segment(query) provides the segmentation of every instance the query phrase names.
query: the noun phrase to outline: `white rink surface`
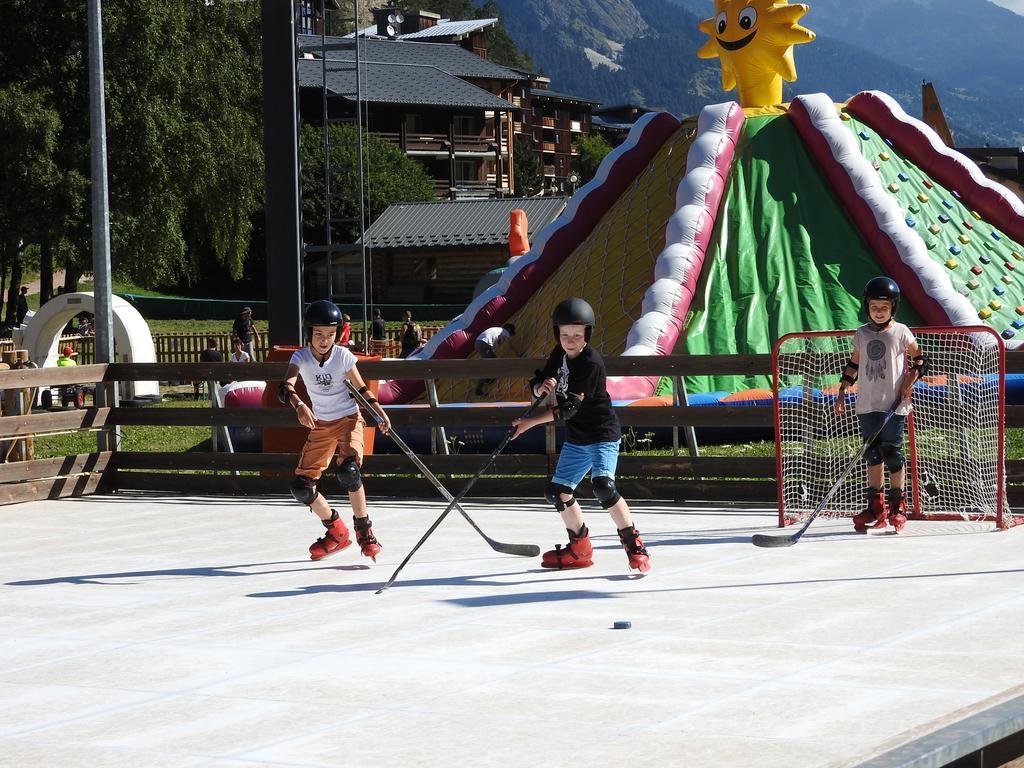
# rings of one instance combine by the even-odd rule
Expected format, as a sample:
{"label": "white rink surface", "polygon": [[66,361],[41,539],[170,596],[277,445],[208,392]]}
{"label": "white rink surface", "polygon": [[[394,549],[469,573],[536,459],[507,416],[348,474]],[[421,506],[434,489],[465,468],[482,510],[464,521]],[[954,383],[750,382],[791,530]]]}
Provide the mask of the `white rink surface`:
{"label": "white rink surface", "polygon": [[[351,549],[317,564],[306,559],[306,548],[323,529],[290,499],[195,499],[118,495],[14,505],[0,510],[0,765],[23,767],[304,766],[498,766],[502,768],[569,766],[823,766],[855,763],[1016,693],[1024,673],[1017,637],[1024,612],[1023,530],[991,533],[985,525],[911,522],[904,536],[859,536],[834,522],[818,521],[796,547],[760,550],[749,543],[750,533],[773,526],[771,509],[634,503],[635,520],[648,542],[654,570],[643,578],[630,577],[610,519],[589,501],[587,517],[597,546],[595,567],[573,572],[542,571],[538,561],[495,554],[455,512],[432,536],[386,594],[373,594],[444,506],[431,501],[370,500],[375,529],[385,548],[375,566]],[[499,540],[548,546],[565,538],[556,514],[542,503],[493,501],[465,505],[482,528]],[[631,620],[632,630],[611,630],[615,620]]]}

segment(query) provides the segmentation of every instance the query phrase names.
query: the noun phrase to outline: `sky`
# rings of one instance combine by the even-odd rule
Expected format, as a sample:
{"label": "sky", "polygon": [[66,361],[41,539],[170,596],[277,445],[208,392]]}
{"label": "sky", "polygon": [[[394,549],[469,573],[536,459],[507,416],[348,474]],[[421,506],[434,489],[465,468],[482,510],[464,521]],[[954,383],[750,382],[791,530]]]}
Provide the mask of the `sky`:
{"label": "sky", "polygon": [[995,4],[1011,10],[1024,16],[1024,0],[992,0]]}

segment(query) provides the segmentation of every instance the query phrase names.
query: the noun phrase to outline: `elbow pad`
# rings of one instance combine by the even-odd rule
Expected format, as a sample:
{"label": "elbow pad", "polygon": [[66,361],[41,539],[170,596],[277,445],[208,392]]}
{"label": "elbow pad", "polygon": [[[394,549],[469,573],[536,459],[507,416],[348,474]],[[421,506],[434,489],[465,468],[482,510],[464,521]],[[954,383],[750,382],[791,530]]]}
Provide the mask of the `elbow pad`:
{"label": "elbow pad", "polygon": [[912,358],[911,361],[910,366],[912,370],[916,370],[919,379],[924,376],[930,371],[930,361],[927,355],[924,352]]}
{"label": "elbow pad", "polygon": [[582,397],[578,395],[570,393],[565,400],[553,409],[552,412],[556,423],[563,424],[578,413],[582,405]]}
{"label": "elbow pad", "polygon": [[284,405],[290,405],[290,397],[295,391],[295,390],[287,386],[286,382],[281,382],[278,387],[277,395],[280,402]]}
{"label": "elbow pad", "polygon": [[[859,369],[859,365],[855,363],[850,359],[845,363],[841,380],[852,386],[855,382]],[[851,370],[855,373],[852,375],[847,372]]]}

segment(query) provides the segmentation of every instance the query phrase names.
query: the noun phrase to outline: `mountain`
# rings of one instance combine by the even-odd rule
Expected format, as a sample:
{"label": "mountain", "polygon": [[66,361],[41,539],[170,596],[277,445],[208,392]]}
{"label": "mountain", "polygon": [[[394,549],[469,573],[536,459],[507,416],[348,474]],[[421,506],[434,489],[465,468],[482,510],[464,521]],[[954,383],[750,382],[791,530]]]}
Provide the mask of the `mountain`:
{"label": "mountain", "polygon": [[[924,78],[936,82],[944,108],[953,125],[959,144],[966,144],[965,138],[972,135],[994,144],[1017,145],[1024,142],[1024,54],[1024,17],[986,0],[809,0],[810,10],[801,23],[818,33],[873,52],[878,56],[920,72]],[[710,0],[674,0],[699,15],[710,15]]]}
{"label": "mountain", "polygon": [[[999,62],[1023,61],[1016,68],[1000,73],[970,57],[988,41],[977,19],[990,23],[992,11],[999,20],[1009,16],[1022,24],[1020,38],[1024,40],[1024,18],[982,0],[814,0],[805,24],[819,34],[818,41],[796,48],[799,82],[787,85],[786,95],[824,91],[839,101],[865,89],[883,90],[897,98],[910,114],[920,114],[920,82],[933,78],[952,128],[960,145],[1011,145],[1024,138],[1024,95],[1019,109],[1011,87],[1011,73],[1024,71],[1024,53],[1020,46],[1006,47],[1000,34]],[[707,38],[696,27],[712,6],[710,0],[497,0],[505,27],[518,46],[529,53],[540,71],[552,77],[553,88],[610,104],[634,102],[691,115],[705,105],[735,96],[722,91],[717,62],[696,59],[696,51]],[[982,6],[975,21],[961,14],[954,15],[961,32],[978,28],[977,43],[955,42],[955,30],[931,31],[936,19],[921,20],[927,6]],[[949,60],[975,61],[974,75],[949,82],[936,73],[959,70]],[[906,8],[917,9],[918,29],[909,22],[914,14]]]}

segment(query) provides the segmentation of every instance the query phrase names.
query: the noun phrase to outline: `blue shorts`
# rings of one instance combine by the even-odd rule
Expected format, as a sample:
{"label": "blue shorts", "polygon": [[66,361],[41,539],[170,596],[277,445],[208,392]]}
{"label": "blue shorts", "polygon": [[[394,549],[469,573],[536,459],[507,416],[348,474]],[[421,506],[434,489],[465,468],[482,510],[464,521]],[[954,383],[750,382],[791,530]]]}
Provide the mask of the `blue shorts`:
{"label": "blue shorts", "polygon": [[[902,449],[906,420],[906,416],[894,414],[882,430],[878,437],[865,453],[866,463],[871,467],[882,463],[886,445],[887,445],[895,460],[903,464]],[[885,412],[880,411],[857,415],[863,441],[869,439],[880,426],[885,417]]]}
{"label": "blue shorts", "polygon": [[605,476],[614,479],[619,451],[620,440],[583,445],[567,442],[563,444],[552,482],[575,489],[589,471],[593,477]]}

